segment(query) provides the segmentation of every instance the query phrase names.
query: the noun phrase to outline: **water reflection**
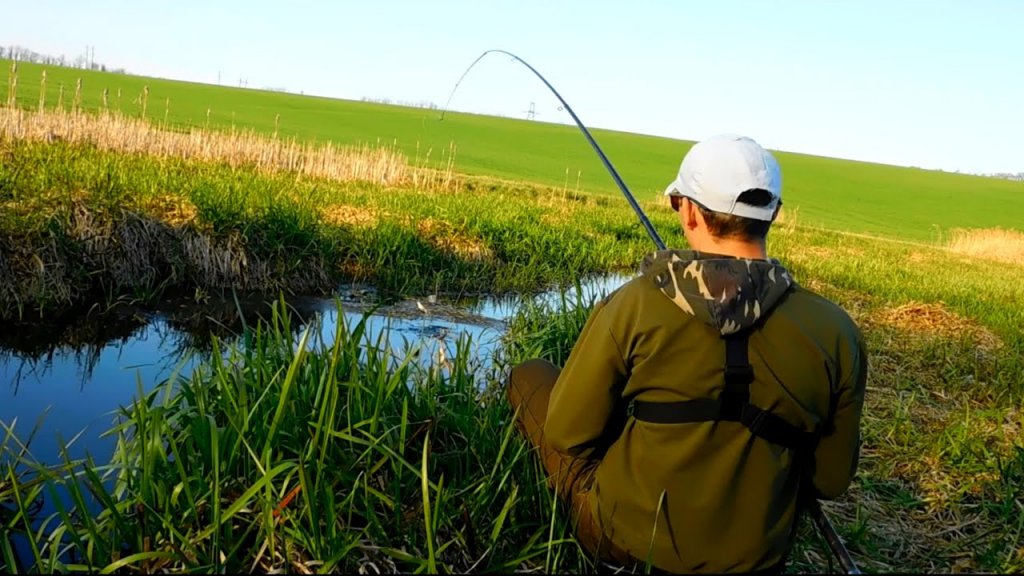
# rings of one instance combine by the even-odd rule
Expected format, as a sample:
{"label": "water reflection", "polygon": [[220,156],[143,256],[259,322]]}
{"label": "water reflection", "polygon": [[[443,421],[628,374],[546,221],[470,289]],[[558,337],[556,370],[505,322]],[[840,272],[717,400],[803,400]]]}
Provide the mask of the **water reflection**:
{"label": "water reflection", "polygon": [[[40,415],[46,413],[31,447],[34,458],[46,464],[60,461],[59,443],[79,436],[67,453],[75,459],[89,454],[99,462],[108,460],[116,439],[99,436],[115,421],[117,408],[130,404],[140,391],[148,391],[178,371],[185,376],[212,353],[214,339],[234,343],[245,328],[270,315],[273,301],[232,297],[200,303],[186,300],[170,301],[151,311],[125,307],[48,324],[21,325],[0,331],[0,421],[14,428],[19,437],[27,438]],[[342,314],[352,326],[366,315],[367,334],[373,342],[384,333],[397,358],[413,347],[420,347],[423,361],[452,356],[457,339],[471,337],[474,353],[483,369],[498,345],[508,320],[526,300],[555,302],[560,298],[558,290],[538,295],[451,299],[428,297],[386,301],[367,286],[342,287],[334,298],[289,298],[283,309],[296,342],[300,333],[315,317],[321,343],[330,345]],[[581,285],[585,294],[604,295],[628,280],[628,276],[617,275],[589,280]]]}

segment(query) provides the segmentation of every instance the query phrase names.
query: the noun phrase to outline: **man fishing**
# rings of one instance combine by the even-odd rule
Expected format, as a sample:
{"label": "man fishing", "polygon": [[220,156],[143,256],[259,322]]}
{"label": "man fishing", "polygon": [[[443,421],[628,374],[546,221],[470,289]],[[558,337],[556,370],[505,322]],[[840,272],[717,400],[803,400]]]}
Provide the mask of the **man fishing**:
{"label": "man fishing", "polygon": [[536,359],[513,368],[507,392],[522,431],[537,448],[554,490],[570,504],[579,542],[592,554],[613,564],[672,572],[782,572],[793,541],[798,510],[804,498],[836,498],[847,489],[858,466],[859,428],[867,375],[867,357],[860,329],[840,307],[795,283],[788,271],[766,252],[766,237],[781,205],[781,171],[774,157],[749,138],[725,135],[699,142],[684,157],[677,178],[666,190],[691,250],[661,250],[643,259],[641,274],[596,304],[563,369]]}

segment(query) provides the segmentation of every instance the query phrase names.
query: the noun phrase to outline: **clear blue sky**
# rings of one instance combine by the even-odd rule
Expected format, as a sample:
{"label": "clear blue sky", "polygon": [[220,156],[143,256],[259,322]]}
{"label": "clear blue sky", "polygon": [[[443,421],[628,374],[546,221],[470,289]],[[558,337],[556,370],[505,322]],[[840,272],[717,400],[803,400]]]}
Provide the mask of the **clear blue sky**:
{"label": "clear blue sky", "polygon": [[[215,83],[235,84],[243,77],[251,88],[282,87],[292,91],[355,99],[366,96],[407,102],[430,101],[443,105],[460,73],[484,50],[497,47],[519,54],[549,79],[588,125],[695,140],[720,132],[743,133],[774,149],[966,172],[1024,171],[1024,0],[910,1],[845,0],[587,1],[527,0],[503,1],[336,1],[178,0],[171,2],[4,0],[0,12],[0,43],[74,57],[94,45],[96,61],[135,73]],[[524,67],[493,54],[478,65],[456,93],[452,109],[522,117],[534,101],[538,120],[569,122],[545,88]]]}

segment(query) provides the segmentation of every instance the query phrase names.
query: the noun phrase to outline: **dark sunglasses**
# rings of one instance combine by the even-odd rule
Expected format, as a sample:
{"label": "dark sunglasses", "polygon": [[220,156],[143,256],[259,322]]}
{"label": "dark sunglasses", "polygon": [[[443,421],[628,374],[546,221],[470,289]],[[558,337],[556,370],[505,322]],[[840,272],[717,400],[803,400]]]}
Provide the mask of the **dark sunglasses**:
{"label": "dark sunglasses", "polygon": [[683,197],[676,195],[671,195],[669,196],[672,209],[677,212],[679,211]]}

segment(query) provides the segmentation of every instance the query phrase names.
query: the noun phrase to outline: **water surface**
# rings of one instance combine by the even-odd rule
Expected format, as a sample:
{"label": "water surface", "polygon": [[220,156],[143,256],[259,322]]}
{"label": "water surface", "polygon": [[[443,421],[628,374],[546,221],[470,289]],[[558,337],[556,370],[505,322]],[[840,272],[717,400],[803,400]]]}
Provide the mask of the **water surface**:
{"label": "water surface", "polygon": [[[90,454],[98,463],[109,461],[116,439],[100,435],[114,424],[117,409],[179,372],[185,377],[210,354],[213,335],[231,344],[246,325],[270,314],[267,301],[227,299],[200,303],[184,301],[167,302],[153,311],[127,310],[100,318],[92,316],[65,325],[25,326],[0,334],[0,423],[13,428],[19,437],[25,440],[38,422],[39,426],[29,448],[40,463],[51,464],[61,461],[60,446],[70,442],[67,453],[75,459]],[[315,324],[325,344],[330,344],[342,315],[351,327],[366,315],[368,334],[373,341],[384,330],[392,348],[398,353],[418,345],[424,357],[436,357],[441,347],[450,356],[457,340],[466,335],[472,339],[474,355],[485,361],[492,356],[511,316],[526,300],[556,300],[560,294],[556,291],[525,297],[517,296],[453,299],[422,297],[383,304],[370,287],[351,286],[340,289],[335,298],[292,298],[286,304],[294,331]],[[607,294],[630,277],[615,275],[594,279],[583,284],[585,294]]]}

